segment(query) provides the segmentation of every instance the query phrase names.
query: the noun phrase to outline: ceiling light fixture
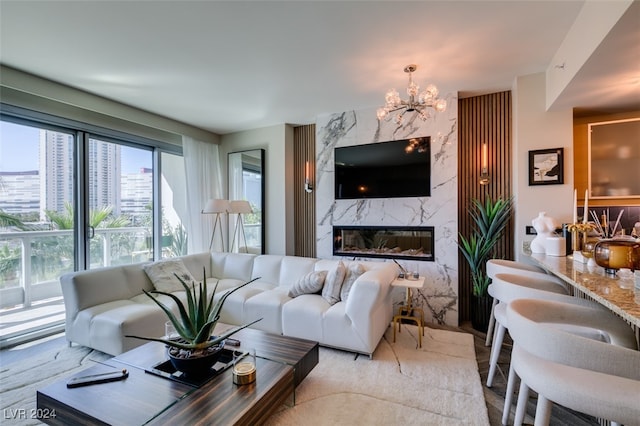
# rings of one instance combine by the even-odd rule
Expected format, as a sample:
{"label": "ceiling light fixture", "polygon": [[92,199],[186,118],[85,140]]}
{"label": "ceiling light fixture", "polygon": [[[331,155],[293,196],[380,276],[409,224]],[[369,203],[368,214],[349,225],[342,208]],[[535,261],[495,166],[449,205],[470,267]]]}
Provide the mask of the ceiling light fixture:
{"label": "ceiling light fixture", "polygon": [[405,152],[408,154],[414,152],[412,151],[416,151],[419,153],[424,153],[429,151],[430,145],[430,137],[422,137],[420,138],[413,138],[409,139],[409,143],[405,148]]}
{"label": "ceiling light fixture", "polygon": [[378,120],[389,119],[393,112],[398,112],[395,116],[395,121],[398,125],[402,123],[403,115],[407,112],[417,112],[422,120],[426,120],[431,116],[430,111],[442,112],[446,110],[446,100],[438,98],[438,88],[430,83],[423,92],[419,92],[419,86],[415,84],[412,78],[412,74],[417,68],[416,64],[411,64],[404,67],[404,72],[409,73],[409,84],[407,88],[407,94],[410,96],[408,101],[401,99],[399,93],[394,89],[389,90],[386,94],[385,98],[386,104],[377,110],[377,116]]}

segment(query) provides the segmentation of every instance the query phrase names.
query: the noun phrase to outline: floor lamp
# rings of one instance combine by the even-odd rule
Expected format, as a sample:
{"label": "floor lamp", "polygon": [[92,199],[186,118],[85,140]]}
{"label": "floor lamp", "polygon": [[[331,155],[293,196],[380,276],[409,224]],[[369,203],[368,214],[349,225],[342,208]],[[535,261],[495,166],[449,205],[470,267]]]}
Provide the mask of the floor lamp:
{"label": "floor lamp", "polygon": [[218,224],[220,224],[220,233],[222,245],[222,251],[225,251],[224,239],[223,234],[222,223],[222,219],[220,218],[220,214],[229,211],[229,201],[224,199],[209,199],[201,213],[204,214],[214,214],[216,215],[209,248],[209,251],[211,251],[216,231],[218,227]]}
{"label": "floor lamp", "polygon": [[[240,238],[239,232],[241,232],[243,237],[244,245],[246,251],[248,254],[248,249],[247,245],[246,238],[242,216],[242,214],[247,214],[252,213],[251,207],[248,201],[244,200],[234,200],[229,202],[230,206],[229,213],[236,214],[238,215],[235,228],[230,252],[233,252],[233,250],[236,238],[236,235]],[[238,242],[238,243],[240,247],[240,242]]]}

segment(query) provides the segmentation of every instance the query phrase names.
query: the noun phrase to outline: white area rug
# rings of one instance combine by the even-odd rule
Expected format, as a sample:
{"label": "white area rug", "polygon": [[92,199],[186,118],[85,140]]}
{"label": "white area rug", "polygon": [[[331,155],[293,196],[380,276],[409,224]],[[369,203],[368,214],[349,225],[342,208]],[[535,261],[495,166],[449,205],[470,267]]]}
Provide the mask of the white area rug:
{"label": "white area rug", "polygon": [[3,364],[0,370],[0,393],[1,423],[7,422],[12,425],[23,425],[42,424],[38,420],[33,418],[35,413],[36,403],[36,390],[57,380],[69,377],[74,373],[85,369],[96,363],[112,357],[85,347],[78,346],[68,347],[66,344],[57,350],[50,350],[28,358],[25,362],[15,361],[7,366]]}
{"label": "white area rug", "polygon": [[[478,372],[472,335],[425,328],[422,348],[417,348],[417,327],[403,325],[402,333],[397,334],[397,341],[393,344],[393,329],[389,328],[372,359],[361,355],[354,360],[354,354],[320,347],[320,362],[296,390],[296,404],[292,407],[284,407],[270,419],[269,425],[449,425],[457,424],[472,425],[489,425],[488,415]],[[36,419],[7,419],[15,410],[25,409],[28,417],[30,410],[35,409],[36,390],[52,382],[69,376],[109,357],[99,352],[76,346],[69,348],[65,346],[57,350],[51,350],[22,362],[16,362],[0,369],[0,405],[4,420],[13,425],[39,424]]]}
{"label": "white area rug", "polygon": [[393,344],[393,329],[389,328],[376,350],[372,360],[363,355],[354,360],[353,354],[325,348],[320,348],[320,362],[296,389],[296,406],[284,408],[270,419],[269,425],[450,425],[458,424],[471,425],[489,425],[489,419],[476,362],[473,335],[426,328],[422,348],[417,348],[417,326],[404,326]]}

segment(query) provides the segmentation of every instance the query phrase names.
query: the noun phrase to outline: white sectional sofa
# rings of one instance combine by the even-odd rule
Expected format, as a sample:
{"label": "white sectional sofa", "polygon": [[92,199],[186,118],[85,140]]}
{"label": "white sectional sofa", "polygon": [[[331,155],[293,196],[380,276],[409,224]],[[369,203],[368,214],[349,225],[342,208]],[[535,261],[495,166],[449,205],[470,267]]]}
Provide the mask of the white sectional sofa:
{"label": "white sectional sofa", "polygon": [[[330,271],[340,261],[289,256],[224,253],[203,253],[179,257],[197,282],[203,280],[203,266],[206,271],[209,291],[213,290],[215,282],[220,280],[215,294],[221,294],[225,291],[253,278],[260,278],[235,292],[225,302],[220,321],[229,324],[240,325],[262,317],[253,327],[269,332],[316,341],[325,346],[371,355],[392,319],[391,283],[397,275],[397,268],[389,262],[343,261],[347,267],[352,263],[360,263],[366,271],[355,280],[346,300],[331,304],[319,294],[304,294],[293,298],[288,295],[290,288],[302,277],[314,271]],[[166,317],[159,307],[144,294],[143,290],[153,290],[154,286],[144,270],[144,263],[70,273],[60,277],[66,310],[66,337],[68,341],[93,348],[115,356],[146,342],[125,335],[163,336]],[[184,297],[184,290],[174,293],[179,297]],[[158,296],[168,301],[169,297]]]}

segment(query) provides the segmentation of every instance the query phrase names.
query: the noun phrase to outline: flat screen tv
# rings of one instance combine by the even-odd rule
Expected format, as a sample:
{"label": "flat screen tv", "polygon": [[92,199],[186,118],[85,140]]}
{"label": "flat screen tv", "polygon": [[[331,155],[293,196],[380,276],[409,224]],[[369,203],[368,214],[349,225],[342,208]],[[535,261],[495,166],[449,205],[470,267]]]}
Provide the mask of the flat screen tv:
{"label": "flat screen tv", "polygon": [[426,148],[421,153],[416,149],[408,154],[405,150],[410,140],[401,140],[370,144],[335,148],[335,199],[395,198],[400,197],[417,197],[430,196],[430,137],[423,137],[420,145]]}

